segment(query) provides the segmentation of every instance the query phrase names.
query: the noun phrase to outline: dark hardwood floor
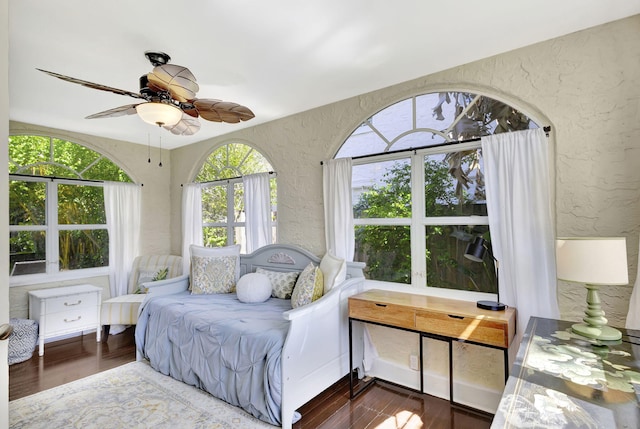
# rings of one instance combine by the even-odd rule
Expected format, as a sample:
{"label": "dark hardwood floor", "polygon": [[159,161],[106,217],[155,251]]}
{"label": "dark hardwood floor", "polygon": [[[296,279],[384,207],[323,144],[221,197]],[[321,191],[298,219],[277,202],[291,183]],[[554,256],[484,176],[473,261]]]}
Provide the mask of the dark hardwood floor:
{"label": "dark hardwood floor", "polygon": [[[345,377],[299,409],[303,417],[293,429],[311,429],[315,428],[332,429],[416,429],[461,428],[478,429],[490,427],[491,416],[452,406],[445,400],[399,388],[382,382],[374,384],[353,400],[349,400],[349,382]],[[9,397],[13,400],[131,362],[135,360],[135,346],[132,327],[121,334],[109,337],[107,343],[96,343],[95,334],[45,344],[45,356],[39,357],[36,349],[32,359],[9,366]]]}

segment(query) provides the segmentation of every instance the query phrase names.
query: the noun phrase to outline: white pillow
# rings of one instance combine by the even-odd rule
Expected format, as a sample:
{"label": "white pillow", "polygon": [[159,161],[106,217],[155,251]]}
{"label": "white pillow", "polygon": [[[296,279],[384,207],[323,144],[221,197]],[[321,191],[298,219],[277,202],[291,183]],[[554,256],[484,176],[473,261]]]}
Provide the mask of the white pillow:
{"label": "white pillow", "polygon": [[212,248],[194,245],[190,245],[191,263],[191,293],[196,294],[227,293],[232,291],[239,279],[240,265],[240,245],[236,245],[224,247]]}
{"label": "white pillow", "polygon": [[249,273],[242,276],[237,283],[236,290],[238,300],[245,303],[256,303],[263,302],[270,298],[272,290],[270,280],[266,275],[258,273]]}
{"label": "white pillow", "polygon": [[324,294],[326,294],[335,286],[343,282],[346,278],[346,261],[335,256],[328,251],[323,257],[320,263],[320,270],[322,271],[324,278]]}

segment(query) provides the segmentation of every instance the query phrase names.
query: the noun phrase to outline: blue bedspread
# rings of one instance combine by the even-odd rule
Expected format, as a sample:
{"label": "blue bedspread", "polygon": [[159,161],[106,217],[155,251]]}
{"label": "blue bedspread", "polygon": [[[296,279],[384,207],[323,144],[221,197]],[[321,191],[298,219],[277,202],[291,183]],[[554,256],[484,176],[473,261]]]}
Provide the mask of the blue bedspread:
{"label": "blue bedspread", "polygon": [[272,298],[263,303],[241,303],[234,294],[196,295],[184,293],[154,297],[143,307],[136,328],[135,335],[137,348],[156,370],[171,377],[202,389],[231,404],[240,407],[261,420],[279,426],[281,422],[281,355],[289,324],[282,316],[283,311],[291,309],[290,300]]}

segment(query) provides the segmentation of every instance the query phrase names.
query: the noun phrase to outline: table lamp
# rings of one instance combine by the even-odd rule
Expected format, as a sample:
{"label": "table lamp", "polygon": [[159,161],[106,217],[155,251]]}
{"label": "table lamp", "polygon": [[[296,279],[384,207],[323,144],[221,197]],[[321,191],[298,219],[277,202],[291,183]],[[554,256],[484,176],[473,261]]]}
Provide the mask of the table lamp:
{"label": "table lamp", "polygon": [[620,331],[607,325],[608,320],[604,316],[598,291],[601,285],[624,285],[628,284],[626,241],[624,237],[605,237],[601,238],[557,238],[556,243],[557,278],[569,282],[584,283],[587,290],[587,308],[583,319],[584,323],[572,325],[572,331],[585,337],[601,340],[619,340],[622,335]]}
{"label": "table lamp", "polygon": [[497,260],[487,246],[487,241],[478,235],[474,240],[474,241],[468,244],[465,252],[464,257],[475,262],[483,262],[484,257],[488,253],[494,261],[496,272],[497,301],[484,301],[486,300],[477,301],[477,307],[482,309],[498,311],[506,309],[506,304],[500,303],[499,294],[498,271],[498,262]]}

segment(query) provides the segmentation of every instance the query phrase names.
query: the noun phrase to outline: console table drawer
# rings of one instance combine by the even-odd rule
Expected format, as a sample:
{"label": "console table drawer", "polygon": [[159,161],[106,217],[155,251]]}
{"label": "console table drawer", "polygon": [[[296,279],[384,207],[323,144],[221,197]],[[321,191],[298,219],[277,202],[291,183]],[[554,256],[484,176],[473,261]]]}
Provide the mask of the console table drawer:
{"label": "console table drawer", "polygon": [[55,313],[72,311],[85,308],[94,308],[98,305],[97,300],[97,293],[84,293],[80,294],[67,296],[63,296],[49,299],[46,304],[47,308],[47,313],[51,314]]}
{"label": "console table drawer", "polygon": [[355,299],[349,299],[349,317],[387,324],[412,329],[415,327],[415,313],[411,311],[407,311],[406,307],[398,305],[383,302],[367,301],[363,301]]}
{"label": "console table drawer", "polygon": [[426,311],[416,311],[415,317],[417,330],[434,334],[482,343],[506,348],[509,344],[508,331],[508,324],[486,320],[470,316],[465,317],[460,315]]}

